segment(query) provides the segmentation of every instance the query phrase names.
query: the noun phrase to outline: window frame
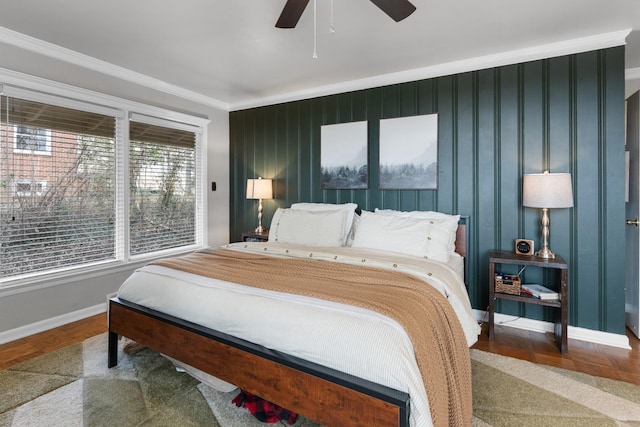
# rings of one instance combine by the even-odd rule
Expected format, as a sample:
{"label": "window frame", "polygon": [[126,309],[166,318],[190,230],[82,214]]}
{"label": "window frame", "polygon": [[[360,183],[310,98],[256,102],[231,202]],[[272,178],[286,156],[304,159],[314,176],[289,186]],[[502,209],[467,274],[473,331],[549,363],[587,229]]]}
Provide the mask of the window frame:
{"label": "window frame", "polygon": [[[177,251],[182,251],[181,248],[190,249],[196,249],[203,248],[206,243],[204,218],[207,217],[203,215],[205,202],[204,193],[205,189],[204,182],[206,178],[206,171],[203,171],[201,166],[202,162],[203,154],[201,129],[188,123],[179,123],[160,118],[134,112],[130,112],[129,117],[129,123],[133,121],[146,124],[182,130],[195,133],[195,167],[196,171],[195,184],[195,244],[176,248]],[[145,259],[154,254],[152,253],[133,255],[130,254],[130,244],[129,233],[130,229],[129,218],[129,193],[128,189],[129,169],[129,157],[126,153],[127,183],[127,189],[126,193],[127,198],[126,205],[127,209],[125,214],[127,219],[126,232],[127,236],[126,241],[127,244],[125,250],[128,259],[135,260]],[[126,145],[128,154],[130,148],[129,127],[127,127],[127,132]],[[174,252],[174,249],[165,249],[154,253],[170,254]]]}
{"label": "window frame", "polygon": [[[205,142],[207,138],[208,119],[194,116],[102,94],[54,82],[29,79],[27,75],[22,77],[27,80],[20,79],[20,85],[6,84],[0,80],[0,95],[12,97],[90,112],[96,112],[114,117],[116,121],[116,165],[115,202],[116,229],[114,237],[116,241],[115,259],[95,262],[90,264],[4,278],[0,278],[0,294],[11,294],[26,291],[35,285],[39,288],[53,286],[97,275],[114,273],[135,268],[154,259],[188,252],[205,247],[207,240],[206,214],[207,210],[205,184],[207,175]],[[196,166],[195,177],[196,187],[195,208],[196,212],[194,244],[133,256],[128,251],[129,205],[128,182],[129,120],[134,117],[167,127],[175,127],[189,130],[195,132],[195,146]],[[13,143],[14,153],[16,149],[16,130],[14,125]],[[20,150],[28,154],[35,154],[39,150]]]}

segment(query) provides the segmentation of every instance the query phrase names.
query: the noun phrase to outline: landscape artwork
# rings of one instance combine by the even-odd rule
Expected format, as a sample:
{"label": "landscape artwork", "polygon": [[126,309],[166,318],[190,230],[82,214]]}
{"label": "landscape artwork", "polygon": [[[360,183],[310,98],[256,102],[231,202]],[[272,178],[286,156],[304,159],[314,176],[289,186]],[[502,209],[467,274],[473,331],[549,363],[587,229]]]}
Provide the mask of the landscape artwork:
{"label": "landscape artwork", "polygon": [[380,180],[379,189],[437,189],[438,164],[438,114],[424,115],[380,120],[379,165]]}
{"label": "landscape artwork", "polygon": [[368,189],[368,130],[367,121],[355,122],[321,126],[321,189]]}

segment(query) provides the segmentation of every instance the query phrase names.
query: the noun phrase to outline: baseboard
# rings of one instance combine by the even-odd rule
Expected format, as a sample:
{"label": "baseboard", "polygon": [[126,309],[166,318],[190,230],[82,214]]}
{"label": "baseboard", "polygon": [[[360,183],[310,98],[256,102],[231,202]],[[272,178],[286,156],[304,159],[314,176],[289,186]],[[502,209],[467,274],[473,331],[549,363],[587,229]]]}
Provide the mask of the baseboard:
{"label": "baseboard", "polygon": [[[44,320],[0,333],[0,345],[38,333],[42,332],[95,315],[106,312],[107,304],[99,304],[94,306]],[[627,335],[616,334],[577,327],[568,326],[568,338],[626,349],[631,349]],[[545,333],[554,331],[554,323],[496,313],[494,317],[495,324],[525,330]],[[478,321],[487,321],[487,315],[486,311],[474,310],[474,315]]]}
{"label": "baseboard", "polygon": [[[568,338],[625,349],[631,349],[627,335],[616,334],[584,328],[572,326],[568,325]],[[497,313],[495,313],[494,318],[495,325],[499,325],[519,329],[545,333],[554,331],[554,323]],[[484,311],[474,310],[475,317],[480,321],[487,321],[489,315]]]}
{"label": "baseboard", "polygon": [[69,313],[44,320],[3,332],[0,332],[0,344],[4,344],[9,342],[42,332],[58,327],[102,313],[106,311],[106,303],[102,303],[97,305],[79,310]]}

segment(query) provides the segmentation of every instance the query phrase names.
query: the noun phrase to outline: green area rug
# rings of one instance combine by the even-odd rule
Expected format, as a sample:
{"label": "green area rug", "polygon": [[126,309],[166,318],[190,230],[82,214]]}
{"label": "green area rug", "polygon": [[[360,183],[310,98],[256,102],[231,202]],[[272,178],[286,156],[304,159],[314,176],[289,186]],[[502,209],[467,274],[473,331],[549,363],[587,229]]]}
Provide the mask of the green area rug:
{"label": "green area rug", "polygon": [[[176,370],[170,362],[156,352],[146,349],[132,353],[120,352],[118,366],[107,370],[107,340],[104,334],[31,360],[0,372],[0,426],[206,426],[243,427],[264,426],[243,409],[230,402],[237,392],[221,393]],[[544,366],[478,351],[472,349],[474,417],[474,426],[640,426],[640,387],[625,383]],[[300,417],[295,426],[309,427],[318,425]]]}

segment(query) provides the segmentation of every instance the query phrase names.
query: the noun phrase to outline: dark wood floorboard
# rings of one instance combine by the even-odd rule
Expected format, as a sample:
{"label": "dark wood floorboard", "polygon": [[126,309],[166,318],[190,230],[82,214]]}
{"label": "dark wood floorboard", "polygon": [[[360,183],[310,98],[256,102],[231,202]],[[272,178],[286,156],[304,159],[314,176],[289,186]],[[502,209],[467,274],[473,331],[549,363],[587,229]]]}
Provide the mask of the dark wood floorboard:
{"label": "dark wood floorboard", "polygon": [[[487,336],[486,323],[479,340],[472,348],[542,364],[564,368],[589,374],[629,382],[640,386],[640,341],[627,329],[627,334],[632,348],[628,350],[569,339],[569,352],[563,356],[557,349],[553,335],[526,331],[504,326],[496,325],[495,338],[490,341]],[[100,314],[44,332],[20,339],[0,346],[0,370],[32,358],[84,340],[107,331],[107,323],[106,314]]]}
{"label": "dark wood floorboard", "polygon": [[107,320],[106,313],[103,313],[53,329],[0,345],[0,370],[5,369],[15,364],[28,360],[32,358],[64,347],[76,343],[81,342],[88,338],[102,333],[107,332]]}
{"label": "dark wood floorboard", "polygon": [[632,349],[629,350],[577,340],[569,339],[569,352],[563,355],[558,351],[553,334],[531,332],[499,325],[495,326],[495,335],[493,340],[489,340],[487,336],[487,325],[485,324],[479,340],[472,348],[542,364],[553,366],[640,385],[640,341],[628,328],[626,332]]}

